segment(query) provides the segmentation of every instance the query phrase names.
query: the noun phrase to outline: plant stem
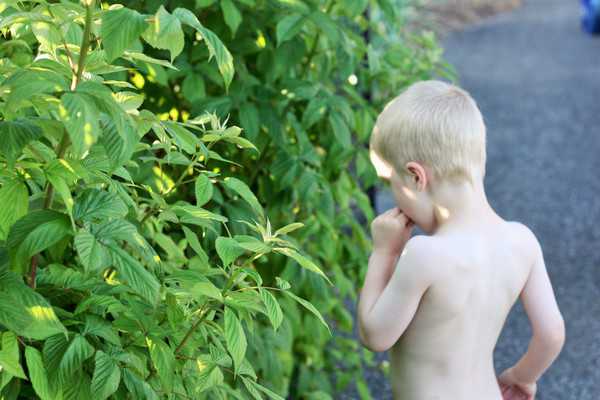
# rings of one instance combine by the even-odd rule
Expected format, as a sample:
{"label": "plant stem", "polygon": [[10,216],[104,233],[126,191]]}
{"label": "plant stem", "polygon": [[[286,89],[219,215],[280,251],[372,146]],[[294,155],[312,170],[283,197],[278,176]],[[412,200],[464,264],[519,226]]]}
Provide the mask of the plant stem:
{"label": "plant stem", "polygon": [[177,347],[174,352],[175,356],[176,355],[182,350],[184,346],[191,336],[192,334],[203,320],[205,319],[208,314],[208,311],[204,312],[204,309],[208,303],[208,302],[202,306],[201,311],[203,313],[198,319],[190,328],[179,345]]}
{"label": "plant stem", "polygon": [[[80,82],[83,71],[85,59],[86,58],[90,43],[90,39],[92,19],[92,11],[94,4],[94,0],[90,0],[86,5],[86,9],[85,24],[80,51],[80,54],[76,73],[73,77],[71,85],[71,91],[75,90],[79,82]],[[58,159],[63,158],[70,141],[68,133],[65,128],[62,138],[55,151]],[[51,208],[54,195],[54,186],[48,181],[46,189],[46,193],[43,208],[46,209]],[[31,287],[35,287],[35,282],[37,266],[37,257],[35,254],[31,260],[30,283]]]}

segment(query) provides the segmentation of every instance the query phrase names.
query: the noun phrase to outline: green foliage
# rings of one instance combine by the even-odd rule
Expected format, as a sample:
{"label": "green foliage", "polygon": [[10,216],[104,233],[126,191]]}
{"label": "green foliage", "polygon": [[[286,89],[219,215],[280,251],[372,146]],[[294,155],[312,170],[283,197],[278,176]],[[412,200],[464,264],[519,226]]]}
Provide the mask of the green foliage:
{"label": "green foliage", "polygon": [[[180,0],[160,3],[185,23],[186,45],[174,63],[178,70],[153,65],[142,69],[140,76],[117,73],[124,80],[128,77],[147,95],[145,105],[164,119],[187,123],[206,110],[243,129],[239,136],[235,127],[230,134],[206,137],[232,162],[216,161],[219,171],[242,172],[244,178],[237,176],[265,209],[274,230],[262,223],[261,228],[236,220],[255,209],[253,200],[230,185],[207,185],[213,179],[208,173],[185,198],[199,208],[218,200],[226,214],[232,216],[231,232],[241,234],[232,239],[226,234],[217,240],[217,253],[225,265],[242,250],[238,236],[256,233],[274,245],[269,257],[257,257],[262,285],[291,290],[305,302],[273,291],[285,317],[274,335],[269,329],[277,324],[276,310],[270,310],[269,325],[255,324],[252,332],[260,332],[260,340],[248,337],[247,357],[266,386],[280,395],[303,399],[333,398],[349,384],[356,385],[359,395],[366,399],[369,390],[360,377],[363,365],[371,363],[370,354],[349,336],[354,330],[353,317],[346,304],[357,299],[358,286],[362,284],[371,248],[367,231],[374,214],[365,190],[378,181],[366,150],[374,119],[388,100],[412,82],[437,76],[453,79],[452,68],[442,60],[442,50],[431,33],[407,32],[402,24],[404,1],[373,0],[289,1],[232,0],[185,3],[189,10],[179,10]],[[223,69],[224,61],[195,22],[199,21],[224,42],[232,69]],[[142,13],[154,13],[158,3],[127,3]],[[145,47],[148,56],[166,59],[168,52]],[[314,313],[316,309],[337,334],[333,336]],[[251,396],[266,395],[259,389],[246,385]],[[236,139],[242,136],[253,144],[257,151]],[[279,238],[290,241],[293,246],[279,246]],[[220,194],[228,194],[233,201],[220,201]],[[268,307],[269,299],[261,293],[260,299]],[[255,300],[243,299],[249,310]],[[359,223],[355,216],[360,213],[365,218]]]}
{"label": "green foliage", "polygon": [[[3,399],[30,398],[53,399],[145,399],[264,398],[282,399],[270,380],[263,383],[251,358],[265,351],[264,332],[290,337],[291,327],[281,308],[291,308],[282,291],[316,315],[315,320],[330,329],[318,309],[294,293],[284,279],[265,268],[267,262],[282,263],[282,255],[299,263],[295,268],[330,279],[286,234],[304,225],[299,223],[280,227],[273,236],[268,215],[250,186],[221,165],[239,165],[232,151],[260,153],[253,141],[242,137],[242,128],[224,123],[214,112],[194,111],[195,117],[182,121],[168,120],[150,108],[147,94],[139,91],[127,78],[156,72],[156,82],[165,82],[166,70],[180,72],[179,58],[191,32],[202,40],[207,62],[222,76],[197,73],[188,90],[204,85],[204,76],[213,76],[226,92],[235,74],[232,55],[212,29],[204,27],[190,10],[157,5],[154,10],[136,10],[118,5],[100,7],[92,1],[79,3],[11,2],[0,5],[0,48],[2,77],[0,83],[0,203],[0,395]],[[234,1],[221,4],[226,21],[234,36],[243,18]]]}

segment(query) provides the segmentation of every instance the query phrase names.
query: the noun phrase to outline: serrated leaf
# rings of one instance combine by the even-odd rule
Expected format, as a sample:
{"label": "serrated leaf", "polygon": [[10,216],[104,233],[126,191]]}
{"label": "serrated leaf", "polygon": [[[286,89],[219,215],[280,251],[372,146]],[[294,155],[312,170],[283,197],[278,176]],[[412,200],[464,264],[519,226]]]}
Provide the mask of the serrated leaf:
{"label": "serrated leaf", "polygon": [[11,258],[11,268],[16,271],[25,271],[28,261],[32,256],[46,249],[62,240],[66,236],[72,234],[71,227],[71,223],[69,217],[65,214],[49,210],[37,210],[29,213],[14,223],[11,228],[7,240],[7,245]]}
{"label": "serrated leaf", "polygon": [[14,332],[7,331],[2,333],[2,348],[0,352],[0,365],[2,369],[14,376],[18,377],[22,379],[27,379],[27,378],[20,364],[20,355],[17,338]]}
{"label": "serrated leaf", "polygon": [[157,338],[146,337],[146,344],[147,344],[152,362],[156,369],[161,382],[168,393],[172,390],[173,382],[173,376],[175,368],[175,357],[171,348],[161,340]]}
{"label": "serrated leaf", "polygon": [[76,220],[89,221],[123,217],[127,214],[127,207],[117,194],[112,193],[96,189],[86,189],[76,200],[73,209],[73,218]]}
{"label": "serrated leaf", "polygon": [[115,170],[130,160],[140,139],[136,132],[134,127],[127,123],[122,124],[122,130],[119,130],[119,126],[114,122],[115,120],[107,117],[103,113],[101,120],[104,127],[99,142],[105,150],[109,160],[111,169]]}
{"label": "serrated leaf", "polygon": [[218,254],[224,266],[228,266],[237,259],[237,257],[244,253],[245,249],[239,246],[237,240],[227,237],[218,237],[215,242],[215,246]]}
{"label": "serrated leaf", "polygon": [[239,111],[239,116],[241,125],[244,129],[248,137],[253,141],[258,136],[260,125],[259,115],[258,110],[253,103],[246,102],[241,105]]}
{"label": "serrated leaf", "polygon": [[283,290],[287,290],[287,289],[291,288],[291,286],[289,282],[279,277],[275,277],[276,279],[276,283],[277,287]]}
{"label": "serrated leaf", "polygon": [[66,332],[66,328],[59,321],[50,305],[44,297],[22,282],[21,277],[10,271],[6,270],[1,274],[0,283],[0,324],[24,337],[39,340],[43,340],[50,336],[60,333]]}
{"label": "serrated leaf", "polygon": [[68,92],[61,97],[61,102],[59,106],[59,114],[60,118],[63,122],[71,140],[72,147],[71,148],[76,158],[81,158],[97,140],[100,133],[98,121],[99,115],[95,102],[91,97],[84,93]]}
{"label": "serrated leaf", "polygon": [[332,128],[335,137],[342,147],[348,148],[352,146],[351,134],[346,123],[340,115],[342,114],[331,112],[328,119]]}
{"label": "serrated leaf", "polygon": [[184,35],[181,27],[181,23],[179,19],[172,15],[161,5],[156,14],[153,21],[144,32],[142,36],[150,45],[156,48],[169,50],[172,63],[176,56],[180,54],[184,46]]}
{"label": "serrated leaf", "polygon": [[116,330],[109,321],[102,318],[96,315],[92,314],[85,314],[85,325],[82,334],[87,335],[93,335],[104,339],[108,342],[113,344],[117,346],[121,346],[120,338]]}
{"label": "serrated leaf", "polygon": [[134,372],[128,368],[122,369],[122,377],[126,387],[133,396],[134,399],[156,400],[160,399],[156,393],[148,383],[144,381]]}
{"label": "serrated leaf", "polygon": [[204,27],[192,12],[184,8],[176,8],[173,13],[181,22],[192,27],[197,30],[204,40],[209,51],[209,62],[214,56],[217,62],[218,68],[224,80],[226,90],[227,90],[233,78],[234,74],[233,58],[231,54],[219,38],[219,37],[210,30]]}
{"label": "serrated leaf", "polygon": [[244,359],[247,345],[246,338],[242,325],[233,311],[229,307],[225,307],[224,316],[224,330],[227,350],[231,356],[234,364],[234,374],[237,374],[243,359]]}
{"label": "serrated leaf", "polygon": [[220,3],[221,9],[223,13],[224,20],[226,24],[230,29],[233,37],[235,37],[236,32],[239,26],[242,21],[242,16],[240,12],[235,5],[232,0],[221,0]]}
{"label": "serrated leaf", "polygon": [[205,252],[200,243],[196,234],[188,228],[182,225],[183,230],[187,241],[190,246],[203,261],[208,261],[208,257]]}
{"label": "serrated leaf", "polygon": [[25,351],[25,356],[29,374],[29,378],[35,392],[40,398],[42,400],[52,400],[56,398],[50,386],[46,369],[43,363],[41,353],[36,349],[30,346],[26,346]]}
{"label": "serrated leaf", "polygon": [[209,178],[204,174],[200,174],[195,182],[195,189],[196,205],[200,207],[207,203],[212,197],[213,193],[213,185]]}
{"label": "serrated leaf", "polygon": [[107,398],[117,390],[121,379],[121,373],[117,363],[108,355],[102,351],[98,350],[95,357],[95,367],[91,385],[91,390],[94,395],[94,399],[103,400]]}
{"label": "serrated leaf", "polygon": [[0,204],[3,204],[0,208],[0,241],[4,241],[8,235],[10,228],[16,221],[27,213],[28,207],[28,191],[25,184],[18,180],[7,180],[0,190]]}
{"label": "serrated leaf", "polygon": [[283,318],[283,314],[280,306],[275,297],[268,290],[263,288],[259,288],[261,298],[265,307],[268,317],[274,329],[277,330],[282,322]]}
{"label": "serrated leaf", "polygon": [[279,400],[285,400],[284,398],[275,393],[269,389],[261,385],[253,380],[243,377],[241,377],[246,388],[250,386],[266,394],[270,399]]}
{"label": "serrated leaf", "polygon": [[154,305],[157,301],[160,284],[155,276],[147,270],[134,258],[122,249],[115,246],[108,246],[110,252],[111,252],[114,264],[119,274],[119,279],[123,279],[126,284],[131,287],[134,291]]}
{"label": "serrated leaf", "polygon": [[74,239],[74,244],[78,254],[84,267],[88,271],[99,271],[109,266],[111,259],[105,247],[97,240],[95,236],[87,231],[82,230],[77,233]]}
{"label": "serrated leaf", "polygon": [[17,119],[10,121],[0,121],[0,136],[3,140],[0,140],[0,153],[6,158],[9,168],[13,168],[16,160],[21,154],[24,147],[30,142],[39,138],[42,134],[42,130],[28,119]]}
{"label": "serrated leaf", "polygon": [[107,11],[103,14],[100,34],[102,38],[102,42],[108,62],[112,62],[116,58],[120,56],[142,33],[146,29],[147,25],[145,17],[136,11],[124,7]]}
{"label": "serrated leaf", "polygon": [[291,297],[299,303],[316,316],[327,329],[331,335],[331,331],[329,327],[321,314],[311,303],[289,291],[284,291],[282,292]]}
{"label": "serrated leaf", "polygon": [[224,185],[235,192],[243,198],[253,209],[260,217],[264,219],[264,212],[263,208],[254,194],[246,184],[246,183],[234,177],[226,177],[223,181]]}
{"label": "serrated leaf", "polygon": [[299,33],[302,28],[304,24],[305,20],[303,15],[294,13],[283,18],[277,23],[276,30],[277,46],[286,41],[292,39],[295,35]]}
{"label": "serrated leaf", "polygon": [[320,268],[315,265],[312,261],[300,254],[296,251],[290,248],[275,247],[277,248],[273,248],[273,251],[278,252],[292,258],[297,261],[300,266],[309,270],[315,272],[320,275],[326,279],[329,284],[334,285],[327,276],[323,272]]}
{"label": "serrated leaf", "polygon": [[196,147],[199,142],[198,138],[181,124],[176,122],[170,121],[163,121],[162,124],[166,130],[170,135],[178,146],[183,150],[189,154],[196,154]]}
{"label": "serrated leaf", "polygon": [[58,366],[60,379],[64,382],[67,381],[83,366],[83,362],[93,355],[94,349],[83,336],[78,334],[72,339],[62,357]]}
{"label": "serrated leaf", "polygon": [[283,227],[276,230],[273,236],[276,237],[279,235],[286,234],[300,228],[304,226],[304,224],[302,223],[296,222],[287,225]]}

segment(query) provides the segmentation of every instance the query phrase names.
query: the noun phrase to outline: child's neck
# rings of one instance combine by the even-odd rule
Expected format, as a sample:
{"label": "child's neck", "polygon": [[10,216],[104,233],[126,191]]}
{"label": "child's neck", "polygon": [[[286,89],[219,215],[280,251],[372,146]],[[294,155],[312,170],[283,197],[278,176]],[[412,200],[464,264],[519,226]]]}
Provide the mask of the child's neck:
{"label": "child's neck", "polygon": [[492,208],[488,202],[483,183],[483,179],[475,177],[473,187],[467,181],[459,184],[446,182],[439,185],[433,190],[432,197],[434,208],[435,225],[433,234],[437,234],[457,229],[463,229],[466,227],[473,226],[500,218]]}

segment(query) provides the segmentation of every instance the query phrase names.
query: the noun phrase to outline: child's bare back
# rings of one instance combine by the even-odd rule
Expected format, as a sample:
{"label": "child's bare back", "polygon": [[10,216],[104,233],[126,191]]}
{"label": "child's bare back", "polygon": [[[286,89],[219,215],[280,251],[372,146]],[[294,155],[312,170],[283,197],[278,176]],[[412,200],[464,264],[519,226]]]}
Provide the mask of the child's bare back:
{"label": "child's bare back", "polygon": [[535,259],[536,239],[526,227],[519,223],[503,221],[499,219],[460,233],[454,232],[440,233],[427,238],[432,255],[438,260],[438,276],[425,293],[411,322],[402,336],[390,350],[391,378],[394,398],[404,400],[441,400],[445,399],[478,400],[502,400],[493,364],[493,351],[509,311],[517,299],[526,282]]}
{"label": "child's bare back", "polygon": [[[546,269],[541,246],[532,231],[521,223],[504,221],[487,201],[484,184],[486,165],[486,130],[483,118],[474,100],[462,88],[439,81],[416,82],[386,105],[376,122],[370,142],[370,156],[379,176],[390,183],[396,206],[375,218],[371,224],[373,248],[358,305],[359,331],[362,343],[373,351],[391,351],[391,382],[396,400],[533,400],[537,389],[536,382],[559,354],[565,339],[564,321],[558,307]],[[493,363],[494,347],[510,310],[519,296],[530,321],[533,335],[527,350],[514,366],[496,376]],[[416,224],[428,235],[411,236],[411,230]]]}

